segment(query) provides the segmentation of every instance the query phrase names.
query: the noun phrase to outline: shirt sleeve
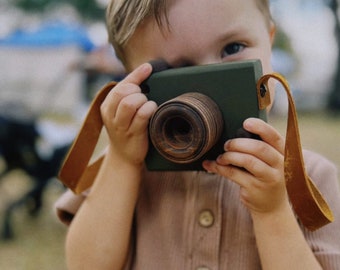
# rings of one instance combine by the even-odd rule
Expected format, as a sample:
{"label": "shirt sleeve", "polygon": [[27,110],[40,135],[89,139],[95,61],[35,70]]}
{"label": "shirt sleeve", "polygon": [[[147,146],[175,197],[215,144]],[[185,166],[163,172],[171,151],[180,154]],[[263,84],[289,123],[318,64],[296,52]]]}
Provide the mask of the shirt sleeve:
{"label": "shirt sleeve", "polygon": [[69,225],[72,221],[73,218],[83,202],[85,200],[86,196],[86,192],[78,195],[74,194],[71,190],[67,190],[56,202],[54,206],[56,210],[57,216],[61,222],[65,224],[65,225]]}
{"label": "shirt sleeve", "polygon": [[340,190],[338,176],[338,172],[336,166],[329,161],[317,154],[305,150],[304,154],[307,172],[325,198],[333,213],[334,217],[334,221],[331,223],[313,232],[306,230],[308,229],[302,228],[307,241],[324,270],[325,269],[340,269],[340,234],[339,230],[340,226]]}

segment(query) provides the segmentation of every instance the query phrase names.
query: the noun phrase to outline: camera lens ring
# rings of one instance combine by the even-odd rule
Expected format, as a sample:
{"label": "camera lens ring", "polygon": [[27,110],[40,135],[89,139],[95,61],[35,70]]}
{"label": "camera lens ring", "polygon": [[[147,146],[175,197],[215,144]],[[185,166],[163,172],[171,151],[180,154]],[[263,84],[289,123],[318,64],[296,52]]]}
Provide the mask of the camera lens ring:
{"label": "camera lens ring", "polygon": [[156,150],[165,158],[176,163],[190,163],[199,159],[216,143],[222,133],[223,125],[223,117],[218,107],[214,101],[205,95],[197,92],[191,92],[179,96],[160,105],[150,121],[149,128],[149,133],[151,141]]}
{"label": "camera lens ring", "polygon": [[[195,152],[202,152],[203,140],[197,141],[193,136],[205,128],[204,127],[201,122],[197,120],[199,116],[193,109],[183,104],[171,102],[171,103],[166,104],[157,110],[150,122],[149,128],[150,137],[153,145],[160,154],[167,159],[176,163],[189,163],[195,158],[196,154]],[[186,126],[186,132],[178,128],[178,121],[179,122]],[[177,128],[174,132],[169,130],[173,127]],[[176,123],[177,127],[175,127]]]}

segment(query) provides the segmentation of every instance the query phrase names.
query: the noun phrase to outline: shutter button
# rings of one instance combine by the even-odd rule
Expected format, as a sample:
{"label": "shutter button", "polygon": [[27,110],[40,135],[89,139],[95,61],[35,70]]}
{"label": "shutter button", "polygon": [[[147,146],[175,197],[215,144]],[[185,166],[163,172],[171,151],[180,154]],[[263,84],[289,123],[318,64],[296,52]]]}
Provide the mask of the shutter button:
{"label": "shutter button", "polygon": [[207,228],[212,226],[214,222],[214,218],[213,213],[209,210],[203,210],[199,215],[199,223],[202,227],[206,227]]}

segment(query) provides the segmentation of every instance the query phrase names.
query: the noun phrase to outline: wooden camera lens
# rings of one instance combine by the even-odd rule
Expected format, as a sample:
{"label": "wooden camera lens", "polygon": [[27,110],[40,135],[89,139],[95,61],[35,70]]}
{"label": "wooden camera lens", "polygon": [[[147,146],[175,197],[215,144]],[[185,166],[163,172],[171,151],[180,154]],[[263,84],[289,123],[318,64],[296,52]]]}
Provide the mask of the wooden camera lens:
{"label": "wooden camera lens", "polygon": [[149,133],[152,144],[162,156],[171,161],[177,163],[190,163],[199,159],[215,145],[221,135],[223,128],[223,117],[216,103],[209,97],[200,93],[195,92],[191,93],[186,93],[168,101],[160,105],[150,121],[149,128]]}

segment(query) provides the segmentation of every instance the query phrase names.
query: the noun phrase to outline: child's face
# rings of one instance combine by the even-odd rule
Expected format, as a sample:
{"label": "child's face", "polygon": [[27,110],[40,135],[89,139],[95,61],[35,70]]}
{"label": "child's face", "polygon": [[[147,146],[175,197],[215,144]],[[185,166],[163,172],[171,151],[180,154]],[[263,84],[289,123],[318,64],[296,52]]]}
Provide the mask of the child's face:
{"label": "child's face", "polygon": [[272,72],[270,61],[272,40],[274,30],[274,26],[270,30],[263,15],[257,7],[254,0],[176,0],[171,2],[168,12],[170,26],[169,30],[165,25],[161,30],[154,20],[149,20],[141,24],[128,43],[124,52],[128,70],[132,70],[142,63],[159,58],[166,60],[169,64],[175,67],[183,65],[198,65],[241,60],[248,59],[260,59],[262,62],[264,73]]}

